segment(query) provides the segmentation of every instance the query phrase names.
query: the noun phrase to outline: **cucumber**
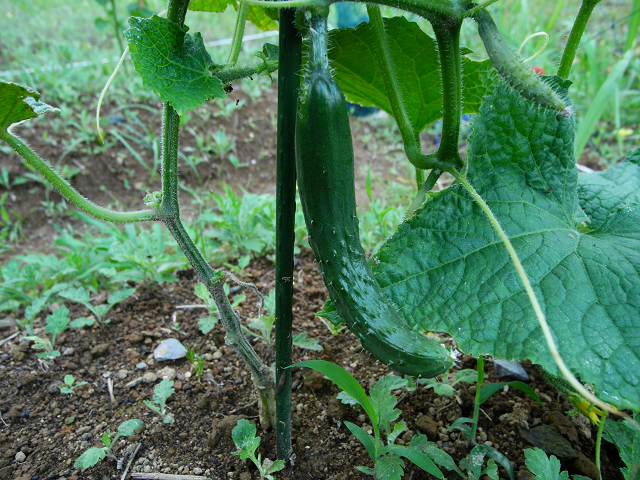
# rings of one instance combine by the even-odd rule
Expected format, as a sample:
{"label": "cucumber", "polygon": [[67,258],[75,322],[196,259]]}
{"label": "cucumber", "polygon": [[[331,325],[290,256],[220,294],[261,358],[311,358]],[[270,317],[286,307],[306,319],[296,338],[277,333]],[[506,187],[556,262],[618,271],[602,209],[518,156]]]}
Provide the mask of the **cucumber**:
{"label": "cucumber", "polygon": [[488,12],[483,9],[475,13],[473,17],[477,22],[479,35],[485,46],[487,53],[501,77],[515,90],[523,97],[543,107],[566,113],[567,106],[563,99],[531,69],[522,63],[500,34],[495,23]]}
{"label": "cucumber", "polygon": [[300,90],[296,123],[296,163],[299,191],[310,242],[332,300],[340,316],[359,339],[363,347],[383,363],[399,372],[418,377],[433,377],[445,372],[454,365],[453,354],[433,340],[410,328],[384,296],[374,277],[359,239],[359,226],[357,216],[354,177],[354,157],[349,120],[344,95],[331,74],[327,57],[326,16],[311,14],[309,31],[311,36],[308,65]]}

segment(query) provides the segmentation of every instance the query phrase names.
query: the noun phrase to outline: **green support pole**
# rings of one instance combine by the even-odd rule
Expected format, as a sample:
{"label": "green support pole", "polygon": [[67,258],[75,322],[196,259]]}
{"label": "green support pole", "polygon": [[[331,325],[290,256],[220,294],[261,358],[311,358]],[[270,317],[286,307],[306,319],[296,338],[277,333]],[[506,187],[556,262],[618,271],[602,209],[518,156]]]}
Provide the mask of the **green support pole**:
{"label": "green support pole", "polygon": [[301,48],[302,40],[295,27],[295,9],[281,9],[280,15],[278,90],[277,145],[276,235],[276,318],[275,322],[276,332],[275,346],[276,350],[276,436],[277,458],[287,461],[291,453],[291,370],[285,368],[292,364],[292,333],[293,263],[296,180],[295,167],[295,122],[297,106],[297,96],[300,79]]}

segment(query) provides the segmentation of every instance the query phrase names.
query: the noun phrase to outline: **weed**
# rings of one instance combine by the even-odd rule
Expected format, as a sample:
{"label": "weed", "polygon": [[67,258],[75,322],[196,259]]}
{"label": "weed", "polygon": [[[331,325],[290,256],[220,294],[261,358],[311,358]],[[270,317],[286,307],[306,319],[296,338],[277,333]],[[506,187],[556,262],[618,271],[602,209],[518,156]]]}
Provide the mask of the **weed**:
{"label": "weed", "polygon": [[237,455],[242,459],[250,459],[258,468],[261,480],[265,479],[274,480],[272,473],[282,470],[285,465],[283,460],[272,461],[266,458],[262,461],[261,453],[256,458],[255,453],[260,444],[261,438],[256,436],[256,426],[245,419],[240,419],[232,431],[232,438],[238,450],[231,454]]}
{"label": "weed", "polygon": [[153,403],[148,400],[144,400],[144,404],[153,411],[160,415],[165,423],[171,424],[175,422],[173,414],[168,411],[168,407],[166,406],[166,402],[171,395],[175,390],[173,387],[174,381],[165,378],[154,388]]}
{"label": "weed", "polygon": [[111,430],[107,430],[101,437],[103,447],[92,447],[85,451],[75,462],[75,468],[86,469],[94,466],[103,458],[108,457],[116,459],[111,448],[117,439],[122,436],[127,437],[134,435],[136,430],[140,429],[143,425],[143,421],[136,419],[131,419],[123,422],[119,427],[114,438],[111,438]]}
{"label": "weed", "polygon": [[74,384],[76,378],[72,375],[69,374],[64,376],[64,385],[59,385],[61,393],[69,395],[74,393],[75,389],[88,383],[86,381],[82,381]]}

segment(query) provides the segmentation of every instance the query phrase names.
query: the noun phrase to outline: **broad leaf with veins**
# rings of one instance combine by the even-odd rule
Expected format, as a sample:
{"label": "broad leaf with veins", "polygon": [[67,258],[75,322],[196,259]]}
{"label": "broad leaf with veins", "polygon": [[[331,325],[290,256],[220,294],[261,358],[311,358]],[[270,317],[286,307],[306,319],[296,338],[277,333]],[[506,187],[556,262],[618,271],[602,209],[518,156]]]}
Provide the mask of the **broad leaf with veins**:
{"label": "broad leaf with veins", "polygon": [[[503,85],[484,100],[478,116],[474,118],[469,153],[468,179],[489,205],[510,238],[533,285],[564,361],[584,382],[593,383],[597,396],[621,408],[640,409],[640,207],[638,203],[639,151],[632,152],[626,162],[606,172],[579,176],[575,166],[573,121],[534,106]],[[376,256],[375,276],[404,319],[417,329],[446,331],[453,336],[462,351],[476,356],[486,354],[505,359],[529,359],[555,374],[557,370],[525,291],[504,246],[482,210],[459,184],[434,194],[414,216],[402,224]]]}

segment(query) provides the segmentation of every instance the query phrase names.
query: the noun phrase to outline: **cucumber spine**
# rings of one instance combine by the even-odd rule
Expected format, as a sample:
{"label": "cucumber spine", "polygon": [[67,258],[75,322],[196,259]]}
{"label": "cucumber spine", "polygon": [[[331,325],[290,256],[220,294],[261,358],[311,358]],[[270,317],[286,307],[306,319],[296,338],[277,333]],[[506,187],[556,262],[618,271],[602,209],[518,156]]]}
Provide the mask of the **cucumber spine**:
{"label": "cucumber spine", "polygon": [[296,128],[296,163],[300,196],[309,235],[309,241],[321,270],[325,284],[340,316],[359,339],[363,347],[383,363],[400,372],[414,376],[433,377],[447,371],[454,363],[453,355],[440,344],[412,329],[400,318],[396,310],[384,296],[374,277],[359,239],[359,226],[356,210],[353,148],[345,97],[330,73],[327,55],[326,18],[321,15],[311,15],[309,32],[311,37],[308,66],[300,90]]}

